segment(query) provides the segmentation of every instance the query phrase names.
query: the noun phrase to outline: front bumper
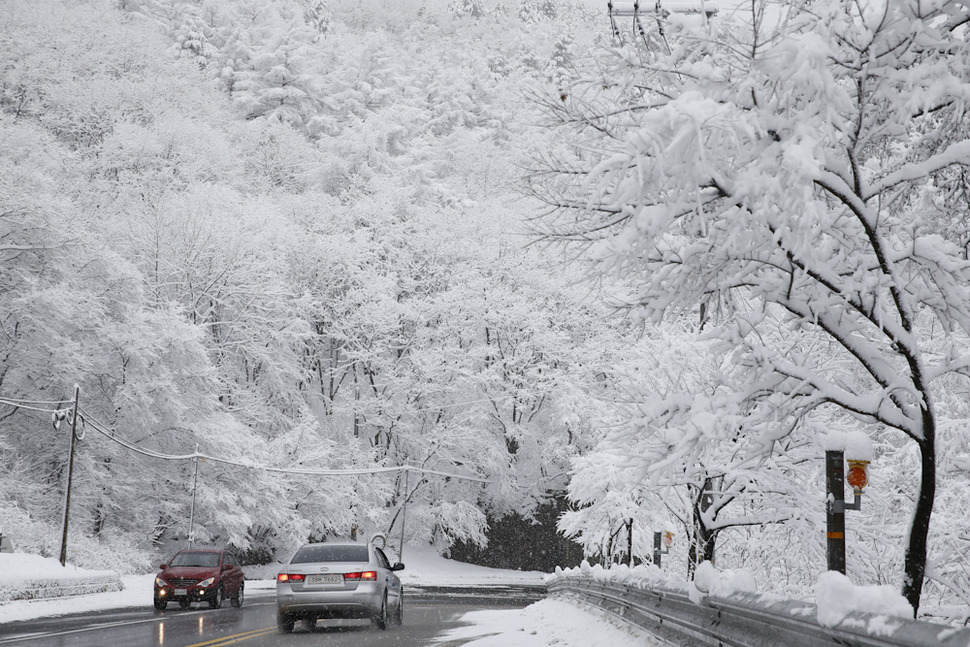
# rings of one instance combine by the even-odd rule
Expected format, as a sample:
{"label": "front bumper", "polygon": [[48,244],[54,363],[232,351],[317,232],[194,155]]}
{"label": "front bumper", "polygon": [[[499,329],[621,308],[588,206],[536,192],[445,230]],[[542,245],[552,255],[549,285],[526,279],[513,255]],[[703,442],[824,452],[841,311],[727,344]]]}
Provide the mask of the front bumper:
{"label": "front bumper", "polygon": [[183,588],[179,588],[170,586],[164,587],[155,587],[154,596],[156,600],[180,602],[185,601],[191,602],[204,601],[208,602],[215,599],[217,592],[217,585],[203,588],[204,587],[191,586]]}

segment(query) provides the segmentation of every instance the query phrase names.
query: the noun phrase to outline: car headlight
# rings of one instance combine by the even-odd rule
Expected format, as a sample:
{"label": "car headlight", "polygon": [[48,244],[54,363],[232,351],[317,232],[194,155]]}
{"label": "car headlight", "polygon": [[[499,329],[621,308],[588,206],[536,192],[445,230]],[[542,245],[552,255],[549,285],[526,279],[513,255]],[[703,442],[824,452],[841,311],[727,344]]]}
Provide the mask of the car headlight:
{"label": "car headlight", "polygon": [[160,577],[156,577],[155,580],[155,586],[160,588],[169,586],[169,584],[164,580]]}
{"label": "car headlight", "polygon": [[214,582],[215,580],[214,576],[209,578],[198,582],[197,586],[204,588],[211,586]]}

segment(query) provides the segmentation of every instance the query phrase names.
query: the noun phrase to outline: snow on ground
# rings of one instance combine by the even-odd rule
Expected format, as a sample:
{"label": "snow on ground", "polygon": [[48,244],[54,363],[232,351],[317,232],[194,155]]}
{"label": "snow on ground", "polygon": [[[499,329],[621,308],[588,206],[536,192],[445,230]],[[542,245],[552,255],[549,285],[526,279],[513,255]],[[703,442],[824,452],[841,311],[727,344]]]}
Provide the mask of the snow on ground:
{"label": "snow on ground", "polygon": [[523,609],[513,610],[488,610],[469,612],[461,619],[471,625],[448,631],[438,641],[438,645],[460,645],[464,647],[544,647],[553,645],[560,647],[657,647],[663,644],[649,633],[620,623],[595,610],[580,608],[571,603],[555,599],[544,599]]}
{"label": "snow on ground", "polygon": [[[587,610],[559,600],[543,600],[524,609],[475,611],[464,615],[461,620],[468,625],[452,631],[438,641],[441,646],[461,644],[471,647],[534,647],[554,645],[558,647],[650,647],[658,644],[649,634],[626,628],[591,609]],[[407,568],[399,574],[405,586],[500,586],[512,584],[542,584],[548,575],[544,573],[485,568],[441,558],[432,548],[406,546],[403,560]],[[125,589],[121,591],[42,600],[21,600],[0,604],[0,623],[44,617],[129,607],[152,608],[154,573],[121,576]],[[0,562],[0,587],[13,587],[18,583],[37,578],[76,577],[103,573],[62,566],[57,560],[19,553],[4,553]],[[283,565],[247,568],[247,594],[251,596],[270,595],[275,591],[275,575]]]}

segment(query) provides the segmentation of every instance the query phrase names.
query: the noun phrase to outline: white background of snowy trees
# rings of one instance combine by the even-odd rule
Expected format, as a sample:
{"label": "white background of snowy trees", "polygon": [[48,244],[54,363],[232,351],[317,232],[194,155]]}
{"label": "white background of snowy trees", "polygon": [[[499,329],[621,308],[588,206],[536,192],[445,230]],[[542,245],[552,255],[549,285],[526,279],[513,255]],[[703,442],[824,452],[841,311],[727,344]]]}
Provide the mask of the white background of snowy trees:
{"label": "white background of snowy trees", "polygon": [[[354,468],[405,464],[487,477],[488,484],[432,477],[405,482],[401,474],[331,478],[287,475],[203,462],[196,513],[202,540],[286,551],[303,540],[362,528],[398,533],[400,504],[408,497],[408,536],[417,541],[482,540],[486,513],[524,512],[567,487],[577,507],[562,522],[595,555],[627,518],[634,518],[636,554],[650,555],[654,529],[678,532],[668,567],[682,570],[699,537],[693,507],[701,489],[712,493],[706,530],[716,530],[716,564],[753,571],[763,589],[801,595],[824,567],[823,436],[830,431],[866,431],[877,449],[863,511],[849,514],[848,572],[861,583],[904,584],[904,557],[919,486],[920,403],[931,397],[938,461],[922,611],[961,622],[968,612],[970,534],[965,513],[970,452],[966,439],[967,203],[966,27],[942,28],[967,18],[964,2],[936,3],[951,11],[935,21],[851,13],[842,2],[814,2],[812,10],[751,15],[723,12],[712,23],[676,16],[647,25],[647,40],[613,50],[604,8],[563,2],[243,0],[10,1],[0,30],[0,398],[67,402],[78,383],[88,416],[147,450],[181,455],[195,451],[273,467]],[[153,552],[185,537],[193,463],[160,461],[132,453],[89,429],[77,456],[71,543],[78,563],[146,569]],[[0,523],[24,549],[57,554],[67,438],[43,412],[0,406]],[[934,376],[919,389],[906,369],[909,358]],[[539,235],[581,243],[563,248],[528,245]],[[837,297],[814,277],[824,270],[842,281]],[[897,400],[892,414],[871,405],[882,393]],[[873,239],[890,249],[890,265],[879,265]],[[911,317],[907,334],[892,333],[901,311]],[[866,217],[878,225],[875,239],[859,234]],[[529,191],[520,191],[524,168],[536,170]],[[890,41],[892,56],[866,57]],[[901,310],[889,306],[894,289],[904,295]]]}

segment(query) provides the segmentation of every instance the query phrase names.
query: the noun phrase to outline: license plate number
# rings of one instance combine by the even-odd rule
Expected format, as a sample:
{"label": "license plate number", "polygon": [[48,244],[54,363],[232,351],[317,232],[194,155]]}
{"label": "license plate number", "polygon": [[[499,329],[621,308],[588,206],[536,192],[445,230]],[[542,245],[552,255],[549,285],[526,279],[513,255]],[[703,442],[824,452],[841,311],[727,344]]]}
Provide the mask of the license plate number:
{"label": "license plate number", "polygon": [[174,589],[174,595],[179,596],[183,596],[187,594],[187,589],[183,588],[178,588]]}
{"label": "license plate number", "polygon": [[343,584],[343,576],[339,574],[327,574],[325,575],[309,575],[307,578],[307,584]]}

